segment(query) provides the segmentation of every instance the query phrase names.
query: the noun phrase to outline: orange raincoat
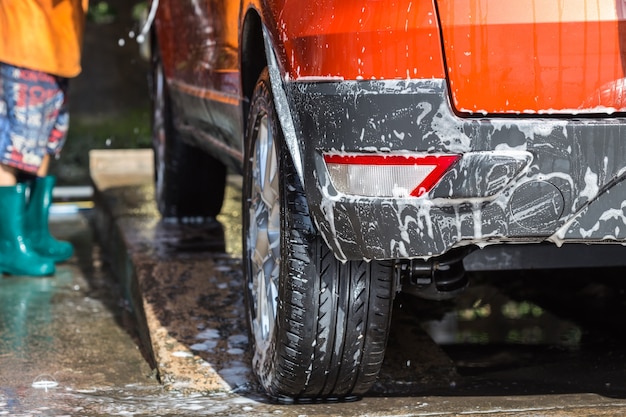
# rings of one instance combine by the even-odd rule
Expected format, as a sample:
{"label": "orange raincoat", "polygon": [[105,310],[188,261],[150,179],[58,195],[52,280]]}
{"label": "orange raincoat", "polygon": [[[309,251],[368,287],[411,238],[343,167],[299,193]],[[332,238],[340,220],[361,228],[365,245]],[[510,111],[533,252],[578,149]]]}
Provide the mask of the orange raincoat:
{"label": "orange raincoat", "polygon": [[73,77],[79,74],[81,70],[80,60],[85,16],[88,5],[88,0],[0,0],[0,62],[43,72],[63,77]]}

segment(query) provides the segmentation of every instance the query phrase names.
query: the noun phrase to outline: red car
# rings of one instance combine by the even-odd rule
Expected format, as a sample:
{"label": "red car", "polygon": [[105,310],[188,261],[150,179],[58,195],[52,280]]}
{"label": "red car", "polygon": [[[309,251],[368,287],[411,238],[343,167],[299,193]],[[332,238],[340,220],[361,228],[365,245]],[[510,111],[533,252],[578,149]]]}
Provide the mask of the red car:
{"label": "red car", "polygon": [[243,261],[254,371],[269,394],[282,400],[345,399],[365,394],[375,380],[383,360],[394,296],[400,290],[435,300],[454,296],[468,285],[462,259],[476,248],[509,244],[626,243],[626,102],[625,98],[626,2],[619,0],[572,0],[555,2],[527,0],[160,0],[154,33],[154,133],[157,199],[163,216],[204,219],[220,212],[227,169],[243,174]]}

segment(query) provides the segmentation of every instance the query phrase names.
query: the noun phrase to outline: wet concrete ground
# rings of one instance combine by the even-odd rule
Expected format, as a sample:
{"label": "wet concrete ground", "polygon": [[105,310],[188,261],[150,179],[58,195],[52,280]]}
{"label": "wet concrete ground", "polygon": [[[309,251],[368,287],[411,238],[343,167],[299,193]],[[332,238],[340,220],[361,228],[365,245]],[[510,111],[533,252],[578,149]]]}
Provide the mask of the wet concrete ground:
{"label": "wet concrete ground", "polygon": [[136,175],[103,175],[97,179],[96,208],[54,218],[53,233],[74,243],[78,253],[51,278],[1,277],[0,282],[0,415],[23,416],[204,416],[209,415],[366,416],[486,415],[493,416],[614,416],[626,414],[626,340],[621,330],[626,304],[623,268],[597,268],[590,270],[543,270],[528,272],[473,273],[471,290],[453,303],[433,303],[402,296],[397,299],[386,358],[378,383],[367,397],[351,404],[273,405],[259,390],[248,368],[248,348],[241,291],[239,210],[240,198],[237,178],[232,179],[227,191],[228,200],[219,221],[203,228],[161,222],[153,205],[150,175],[141,175],[142,163],[133,168],[127,162],[121,164]]}
{"label": "wet concrete ground", "polygon": [[5,276],[0,279],[0,415],[81,415],[71,413],[72,407],[62,399],[66,396],[82,395],[95,389],[104,390],[117,389],[120,382],[158,388],[154,373],[142,356],[133,333],[134,326],[128,326],[129,315],[117,284],[112,281],[109,273],[105,268],[100,247],[93,244],[93,236],[89,227],[90,211],[70,215],[54,216],[52,226],[53,233],[73,242],[77,252],[69,262],[59,266],[55,277],[40,278]]}

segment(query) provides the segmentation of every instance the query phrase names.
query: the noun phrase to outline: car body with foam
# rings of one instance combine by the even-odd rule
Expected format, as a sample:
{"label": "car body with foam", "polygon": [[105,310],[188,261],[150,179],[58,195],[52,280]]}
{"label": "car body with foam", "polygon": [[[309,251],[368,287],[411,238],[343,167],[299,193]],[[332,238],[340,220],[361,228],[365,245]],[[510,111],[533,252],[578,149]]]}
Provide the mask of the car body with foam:
{"label": "car body with foam", "polygon": [[462,261],[473,249],[518,244],[622,243],[626,240],[625,186],[626,158],[624,3],[620,0],[541,2],[524,0],[320,0],[313,2],[288,0],[160,0],[153,37],[153,91],[157,202],[164,216],[191,219],[215,216],[221,209],[227,170],[243,174],[243,264],[254,371],[268,394],[283,400],[346,399],[365,394],[375,380],[383,360],[394,295],[401,290],[433,299],[451,298],[468,285]]}

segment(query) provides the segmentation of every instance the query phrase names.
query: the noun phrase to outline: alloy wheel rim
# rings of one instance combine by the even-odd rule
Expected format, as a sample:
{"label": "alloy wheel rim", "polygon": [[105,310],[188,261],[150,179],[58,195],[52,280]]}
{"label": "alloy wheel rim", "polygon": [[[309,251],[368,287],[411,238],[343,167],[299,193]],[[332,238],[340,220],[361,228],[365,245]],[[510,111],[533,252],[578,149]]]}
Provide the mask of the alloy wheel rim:
{"label": "alloy wheel rim", "polygon": [[250,289],[254,305],[254,313],[252,324],[256,344],[263,350],[271,338],[274,331],[278,302],[278,288],[280,253],[280,212],[278,163],[276,144],[271,130],[268,125],[268,117],[266,113],[258,119],[256,134],[257,132],[252,158],[251,187],[249,213],[248,242],[248,257],[250,264]]}

